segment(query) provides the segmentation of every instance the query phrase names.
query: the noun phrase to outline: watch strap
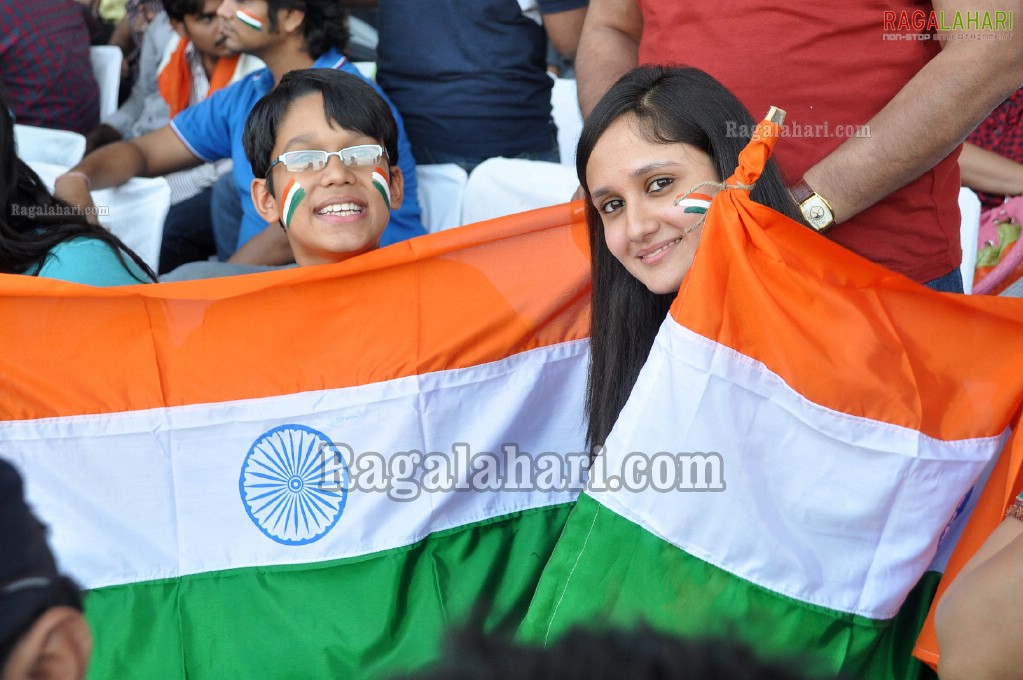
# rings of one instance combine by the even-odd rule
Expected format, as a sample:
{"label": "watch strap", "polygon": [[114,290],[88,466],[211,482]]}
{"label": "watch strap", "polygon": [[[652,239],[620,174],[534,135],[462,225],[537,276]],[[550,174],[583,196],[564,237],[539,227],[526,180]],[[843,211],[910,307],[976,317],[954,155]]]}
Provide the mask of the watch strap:
{"label": "watch strap", "polygon": [[812,197],[815,193],[803,178],[800,179],[790,190],[790,192],[797,204],[801,204],[808,199]]}
{"label": "watch strap", "polygon": [[822,196],[818,194],[802,178],[790,189],[790,193],[799,206],[802,213],[811,227],[819,233],[823,233],[830,229],[835,223],[833,209],[828,201]]}

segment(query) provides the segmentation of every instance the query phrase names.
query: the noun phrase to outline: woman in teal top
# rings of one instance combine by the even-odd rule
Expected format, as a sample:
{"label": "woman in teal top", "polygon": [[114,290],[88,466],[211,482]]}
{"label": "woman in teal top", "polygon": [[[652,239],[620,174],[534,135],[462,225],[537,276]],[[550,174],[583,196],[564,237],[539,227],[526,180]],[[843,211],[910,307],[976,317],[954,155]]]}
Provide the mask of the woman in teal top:
{"label": "woman in teal top", "polygon": [[154,274],[141,258],[129,249],[115,236],[99,225],[92,224],[66,204],[53,197],[36,173],[16,155],[13,118],[0,92],[0,273],[34,275],[99,286],[113,286],[156,281]]}

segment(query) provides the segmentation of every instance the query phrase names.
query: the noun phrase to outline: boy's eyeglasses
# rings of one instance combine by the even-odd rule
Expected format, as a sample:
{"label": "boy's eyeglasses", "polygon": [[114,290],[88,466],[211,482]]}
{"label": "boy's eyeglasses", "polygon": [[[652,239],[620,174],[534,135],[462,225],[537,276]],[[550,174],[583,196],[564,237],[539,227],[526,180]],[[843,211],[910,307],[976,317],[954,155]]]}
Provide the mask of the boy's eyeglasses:
{"label": "boy's eyeglasses", "polygon": [[267,178],[277,164],[284,163],[287,170],[295,173],[319,171],[325,168],[331,156],[337,156],[344,165],[350,167],[372,167],[380,164],[381,160],[387,155],[385,150],[379,145],[359,145],[341,149],[335,152],[330,152],[319,150],[302,150],[286,152],[275,159],[267,171]]}

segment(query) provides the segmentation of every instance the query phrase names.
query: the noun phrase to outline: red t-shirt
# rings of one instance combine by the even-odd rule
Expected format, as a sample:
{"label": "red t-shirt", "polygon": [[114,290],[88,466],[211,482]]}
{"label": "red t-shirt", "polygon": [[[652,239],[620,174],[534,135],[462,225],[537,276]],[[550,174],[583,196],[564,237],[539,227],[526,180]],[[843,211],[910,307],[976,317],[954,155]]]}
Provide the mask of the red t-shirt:
{"label": "red t-shirt", "polygon": [[[640,63],[685,64],[707,71],[735,93],[758,121],[773,104],[787,111],[784,132],[774,154],[790,187],[809,169],[867,123],[940,50],[937,40],[885,40],[884,13],[894,8],[888,3],[817,3],[803,6],[755,2],[734,2],[702,8],[675,0],[638,0],[645,20],[639,52]],[[830,238],[867,258],[923,283],[955,270],[961,263],[958,154],[958,150],[913,182],[827,232]],[[931,7],[907,4],[907,10]]]}

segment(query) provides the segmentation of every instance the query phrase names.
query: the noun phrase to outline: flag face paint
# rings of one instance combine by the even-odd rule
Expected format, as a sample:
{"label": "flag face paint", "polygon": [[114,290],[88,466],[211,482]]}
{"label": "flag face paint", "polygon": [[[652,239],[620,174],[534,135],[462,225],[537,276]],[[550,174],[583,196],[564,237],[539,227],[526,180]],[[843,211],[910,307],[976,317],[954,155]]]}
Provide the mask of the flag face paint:
{"label": "flag face paint", "polygon": [[301,186],[297,180],[292,178],[286,186],[282,196],[281,213],[281,217],[286,229],[290,229],[291,223],[296,209],[298,205],[305,196],[305,191]]}
{"label": "flag face paint", "polygon": [[387,171],[380,167],[374,168],[372,179],[374,187],[380,192],[388,209],[391,210],[391,205],[389,188],[388,175]]}
{"label": "flag face paint", "polygon": [[263,29],[263,22],[252,14],[243,10],[236,10],[236,17],[243,23],[252,29],[261,32]]}
{"label": "flag face paint", "polygon": [[676,205],[682,208],[684,213],[689,214],[705,214],[711,205],[711,197],[700,193],[693,193],[678,197],[676,200]]}

